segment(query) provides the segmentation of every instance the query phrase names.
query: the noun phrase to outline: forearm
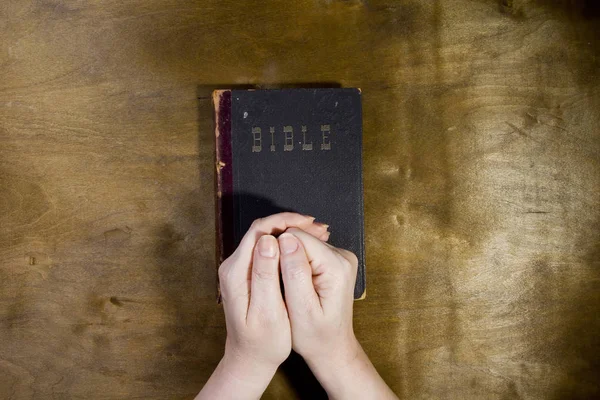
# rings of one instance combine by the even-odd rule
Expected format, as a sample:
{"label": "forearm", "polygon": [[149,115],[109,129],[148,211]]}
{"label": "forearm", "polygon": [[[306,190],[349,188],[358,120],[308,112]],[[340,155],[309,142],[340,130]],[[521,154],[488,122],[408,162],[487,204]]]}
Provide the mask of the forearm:
{"label": "forearm", "polygon": [[327,393],[330,399],[336,400],[355,399],[366,399],[397,400],[397,397],[383,380],[376,370],[359,343],[355,342],[347,355],[343,356],[334,357],[334,359],[324,360],[307,361],[309,366]]}
{"label": "forearm", "polygon": [[260,365],[255,365],[249,362],[237,359],[226,354],[220,362],[215,370],[195,400],[217,399],[230,400],[252,400],[260,398],[277,370]]}

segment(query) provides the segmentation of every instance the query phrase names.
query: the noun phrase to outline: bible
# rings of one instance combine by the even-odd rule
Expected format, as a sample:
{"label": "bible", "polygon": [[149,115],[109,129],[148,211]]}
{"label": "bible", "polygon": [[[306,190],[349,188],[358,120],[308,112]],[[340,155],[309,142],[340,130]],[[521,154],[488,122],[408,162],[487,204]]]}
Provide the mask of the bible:
{"label": "bible", "polygon": [[290,211],[313,216],[319,221],[329,225],[331,245],[352,251],[358,257],[358,269],[354,295],[355,299],[364,298],[366,293],[362,164],[362,111],[360,90],[351,88],[325,88],[320,89],[236,90],[219,90],[214,92],[216,151],[216,195],[217,255],[219,264],[233,252],[255,219],[284,211]]}

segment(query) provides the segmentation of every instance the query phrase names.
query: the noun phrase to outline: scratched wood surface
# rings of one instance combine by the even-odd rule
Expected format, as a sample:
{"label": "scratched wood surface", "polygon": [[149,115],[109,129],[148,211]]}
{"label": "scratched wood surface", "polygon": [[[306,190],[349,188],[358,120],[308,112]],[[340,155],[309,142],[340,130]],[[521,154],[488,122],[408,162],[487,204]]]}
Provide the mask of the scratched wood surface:
{"label": "scratched wood surface", "polygon": [[[223,352],[225,329],[221,307],[215,305],[212,113],[209,95],[212,88],[236,85],[335,84],[363,89],[368,298],[355,306],[355,331],[379,371],[399,395],[415,399],[586,399],[600,396],[600,39],[600,13],[593,0],[407,0],[261,2],[149,0],[3,0],[0,5],[0,399],[188,399],[202,387]],[[290,361],[276,376],[263,398],[317,397],[318,389],[297,359]]]}

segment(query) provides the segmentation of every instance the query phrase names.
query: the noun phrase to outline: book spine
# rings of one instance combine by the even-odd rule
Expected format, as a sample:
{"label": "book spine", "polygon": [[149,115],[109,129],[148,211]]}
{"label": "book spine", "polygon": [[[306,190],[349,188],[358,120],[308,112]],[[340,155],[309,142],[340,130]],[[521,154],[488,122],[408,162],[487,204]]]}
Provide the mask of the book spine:
{"label": "book spine", "polygon": [[[215,180],[216,188],[216,245],[217,269],[221,264],[231,253],[230,246],[232,242],[233,232],[233,183],[232,152],[231,129],[231,91],[227,90],[222,90],[213,92],[213,100],[215,111],[215,142],[216,148],[215,157],[216,176]],[[217,273],[217,301],[221,303],[221,296]]]}

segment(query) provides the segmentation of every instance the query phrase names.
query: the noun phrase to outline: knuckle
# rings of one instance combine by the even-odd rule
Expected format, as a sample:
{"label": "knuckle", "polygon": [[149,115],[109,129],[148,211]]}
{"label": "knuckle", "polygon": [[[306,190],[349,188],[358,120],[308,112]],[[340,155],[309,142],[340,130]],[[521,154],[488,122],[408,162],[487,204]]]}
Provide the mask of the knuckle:
{"label": "knuckle", "polygon": [[345,270],[351,269],[353,265],[347,258],[343,257],[342,256],[341,260],[340,260]]}
{"label": "knuckle", "polygon": [[341,253],[342,259],[342,263],[346,266],[352,268],[356,268],[358,264],[358,259],[356,255],[354,253],[347,250],[342,250]]}
{"label": "knuckle", "polygon": [[356,266],[358,263],[358,259],[356,255],[352,252],[348,251],[346,251],[346,258],[350,263],[352,266]]}
{"label": "knuckle", "polygon": [[296,227],[291,227],[286,229],[286,232],[294,234],[300,234],[304,233],[304,231]]}
{"label": "knuckle", "polygon": [[229,275],[229,269],[227,265],[227,264],[224,263],[219,267],[218,272],[219,281],[222,282],[226,281]]}
{"label": "knuckle", "polygon": [[255,278],[259,280],[272,280],[278,278],[278,271],[273,269],[267,268],[265,266],[255,265],[252,269],[252,276]]}
{"label": "knuckle", "polygon": [[263,223],[264,219],[265,218],[259,218],[255,220],[254,220],[251,225],[251,229],[257,229]]}
{"label": "knuckle", "polygon": [[218,269],[218,276],[220,280],[226,280],[230,278],[231,276],[232,267],[235,261],[234,260],[234,256],[230,256],[230,257],[224,260],[221,264]]}
{"label": "knuckle", "polygon": [[220,266],[217,273],[218,277],[219,286],[222,294],[226,294],[230,288],[233,284],[234,279],[232,269],[232,262],[227,259]]}
{"label": "knuckle", "polygon": [[292,262],[285,265],[286,275],[290,280],[299,281],[306,279],[307,275],[305,265],[299,262]]}

